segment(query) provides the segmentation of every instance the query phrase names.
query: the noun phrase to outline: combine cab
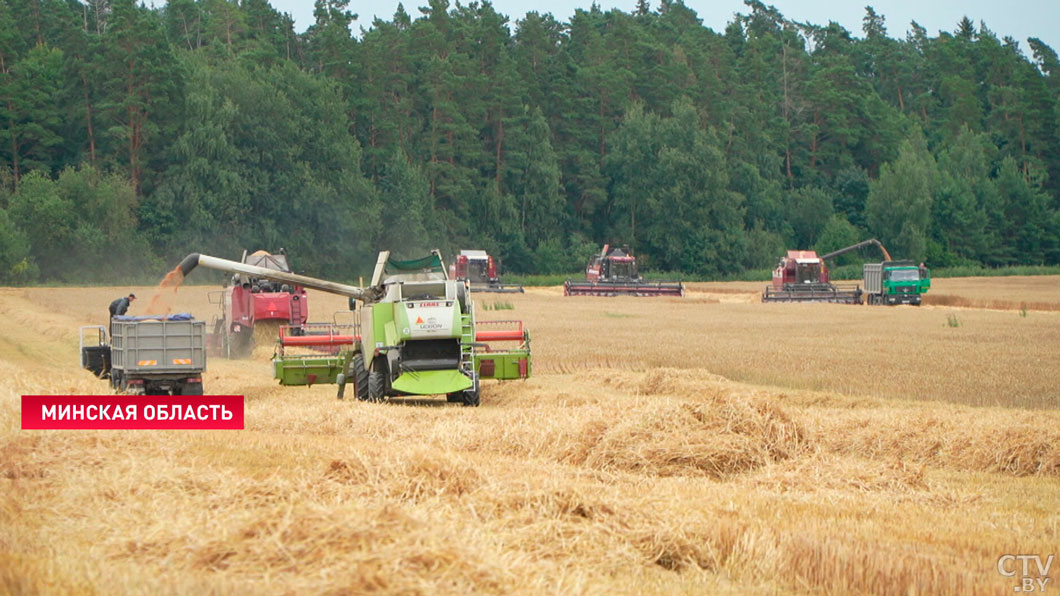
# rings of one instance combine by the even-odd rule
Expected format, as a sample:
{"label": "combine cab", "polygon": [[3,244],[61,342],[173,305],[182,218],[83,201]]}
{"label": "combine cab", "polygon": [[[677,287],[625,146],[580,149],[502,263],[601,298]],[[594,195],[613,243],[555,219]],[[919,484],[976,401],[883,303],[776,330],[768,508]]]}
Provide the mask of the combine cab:
{"label": "combine cab", "polygon": [[[304,324],[308,316],[307,294],[305,288],[299,285],[274,281],[266,278],[238,273],[232,276],[225,290],[212,294],[211,301],[220,305],[222,314],[214,319],[213,332],[208,339],[212,353],[229,357],[239,357],[247,355],[254,347],[254,324],[265,321],[273,321],[281,324],[297,326]],[[245,250],[241,263],[271,271],[290,273],[286,255],[281,248],[280,254],[273,255],[265,251],[257,251],[248,255]]]}
{"label": "combine cab", "polygon": [[564,296],[617,296],[621,295],[640,296],[683,296],[683,284],[679,282],[647,282],[637,272],[636,260],[628,246],[618,249],[609,250],[609,245],[604,245],[602,252],[592,259],[586,267],[586,282],[567,280],[564,285]]}
{"label": "combine cab", "polygon": [[479,250],[462,250],[450,267],[448,276],[452,279],[470,281],[472,292],[524,293],[524,288],[520,285],[506,285],[499,279],[499,267],[495,259],[485,251]]}
{"label": "combine cab", "polygon": [[762,302],[825,302],[855,304],[860,304],[862,299],[862,290],[857,284],[840,286],[830,282],[828,270],[823,258],[819,257],[815,251],[788,251],[772,274],[772,285],[765,288],[762,298]]}

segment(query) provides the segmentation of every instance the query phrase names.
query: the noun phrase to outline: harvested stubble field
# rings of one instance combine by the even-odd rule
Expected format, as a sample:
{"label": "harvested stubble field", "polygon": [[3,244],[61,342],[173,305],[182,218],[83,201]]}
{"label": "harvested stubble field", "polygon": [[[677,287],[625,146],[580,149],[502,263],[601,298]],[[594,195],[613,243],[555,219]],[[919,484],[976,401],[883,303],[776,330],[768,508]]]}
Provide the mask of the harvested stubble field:
{"label": "harvested stubble field", "polygon": [[[528,381],[485,385],[482,408],[468,409],[436,403],[374,404],[335,401],[333,386],[282,389],[271,381],[267,347],[244,361],[211,360],[204,380],[209,393],[246,395],[247,427],[245,431],[19,431],[20,394],[106,392],[106,385],[78,368],[76,327],[103,322],[106,305],[126,288],[0,289],[4,332],[0,337],[0,593],[198,594],[511,593],[1012,593],[1016,580],[998,574],[1001,554],[1060,554],[1060,277],[936,281],[931,295],[965,299],[915,307],[760,304],[761,284],[693,284],[684,299],[564,298],[558,288],[528,289],[527,295],[479,296],[479,302],[510,301],[514,310],[480,311],[482,318],[522,318],[532,330],[536,375]],[[190,286],[164,300],[207,319],[214,313],[204,286]],[[314,292],[310,296],[313,320],[328,320],[345,300]],[[153,289],[134,288],[143,300]]]}

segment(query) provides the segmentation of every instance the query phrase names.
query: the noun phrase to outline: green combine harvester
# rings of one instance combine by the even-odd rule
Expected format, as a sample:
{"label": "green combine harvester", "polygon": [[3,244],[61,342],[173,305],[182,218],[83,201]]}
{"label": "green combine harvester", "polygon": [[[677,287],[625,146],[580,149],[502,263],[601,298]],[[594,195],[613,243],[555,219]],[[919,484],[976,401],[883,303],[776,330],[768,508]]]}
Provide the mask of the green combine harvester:
{"label": "green combine harvester", "polygon": [[[338,384],[338,397],[343,398],[347,384],[352,384],[356,398],[366,401],[382,401],[393,396],[445,395],[448,401],[476,407],[480,402],[480,379],[522,379],[531,376],[530,333],[517,321],[478,321],[467,282],[449,279],[438,250],[420,259],[403,261],[392,259],[388,251],[380,252],[369,288],[362,288],[294,274],[274,271],[198,254],[190,254],[179,266],[185,276],[197,266],[251,275],[347,296],[355,319],[349,326],[307,324],[301,327],[282,328],[274,361],[275,377],[284,385]],[[491,345],[499,343],[509,346],[498,350]]]}

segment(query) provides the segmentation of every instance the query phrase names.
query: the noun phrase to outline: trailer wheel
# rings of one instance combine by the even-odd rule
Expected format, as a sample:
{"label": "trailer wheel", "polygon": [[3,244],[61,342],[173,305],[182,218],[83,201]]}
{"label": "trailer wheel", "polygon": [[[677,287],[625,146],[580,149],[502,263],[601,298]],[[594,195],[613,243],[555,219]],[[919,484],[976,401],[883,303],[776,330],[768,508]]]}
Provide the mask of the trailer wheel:
{"label": "trailer wheel", "polygon": [[363,355],[359,353],[353,356],[351,363],[351,370],[355,396],[359,401],[367,401],[369,397],[369,374],[365,367],[364,362]]}

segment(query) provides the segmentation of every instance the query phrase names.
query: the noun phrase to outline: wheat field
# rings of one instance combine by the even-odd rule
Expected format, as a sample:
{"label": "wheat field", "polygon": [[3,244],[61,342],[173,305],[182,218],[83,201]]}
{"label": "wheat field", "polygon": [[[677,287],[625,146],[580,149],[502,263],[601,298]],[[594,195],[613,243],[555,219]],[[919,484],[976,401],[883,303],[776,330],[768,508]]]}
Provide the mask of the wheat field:
{"label": "wheat field", "polygon": [[[140,297],[130,312],[141,315],[149,303],[209,319],[218,309],[207,298],[216,287],[146,288],[0,288],[0,579],[0,594],[434,594],[438,593],[687,594],[739,593],[1012,594],[1015,580],[998,574],[997,561],[1003,554],[1060,554],[1060,277],[937,280],[924,307],[761,304],[759,283],[692,283],[685,298],[563,298],[561,288],[530,288],[525,295],[478,295],[480,318],[521,318],[533,333],[534,377],[525,381],[484,384],[481,408],[462,408],[439,401],[374,404],[336,400],[333,386],[282,388],[272,381],[267,344],[246,360],[211,359],[203,379],[208,394],[245,394],[247,423],[244,431],[20,431],[20,394],[106,394],[108,386],[78,367],[77,326],[105,323],[107,303],[131,289]],[[344,298],[310,292],[311,320],[326,321],[346,306]],[[494,301],[512,303],[512,310],[485,310]]]}

